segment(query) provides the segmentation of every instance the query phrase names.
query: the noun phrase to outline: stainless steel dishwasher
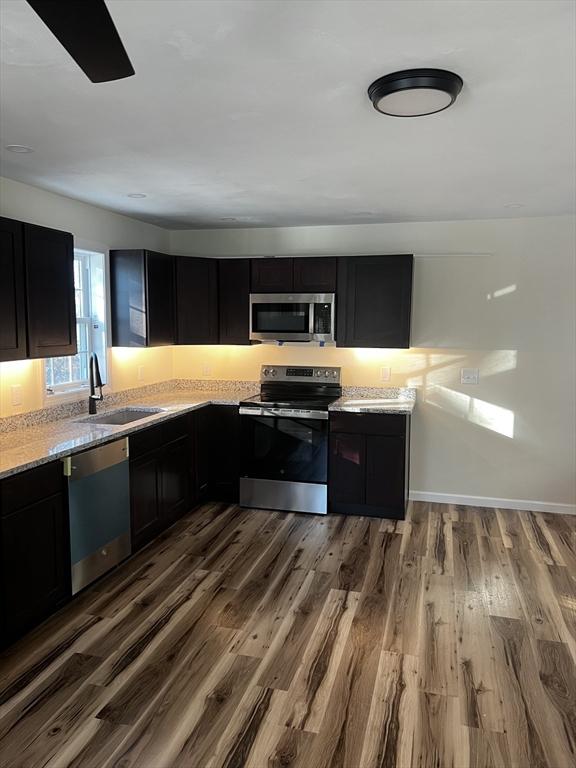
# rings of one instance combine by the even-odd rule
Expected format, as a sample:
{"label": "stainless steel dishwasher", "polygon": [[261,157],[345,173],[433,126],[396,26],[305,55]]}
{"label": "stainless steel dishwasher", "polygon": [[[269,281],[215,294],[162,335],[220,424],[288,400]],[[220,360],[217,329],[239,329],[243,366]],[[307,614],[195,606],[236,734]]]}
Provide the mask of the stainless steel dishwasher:
{"label": "stainless steel dishwasher", "polygon": [[76,593],[101,576],[131,554],[128,439],[124,438],[63,459],[64,472],[68,477],[72,594]]}

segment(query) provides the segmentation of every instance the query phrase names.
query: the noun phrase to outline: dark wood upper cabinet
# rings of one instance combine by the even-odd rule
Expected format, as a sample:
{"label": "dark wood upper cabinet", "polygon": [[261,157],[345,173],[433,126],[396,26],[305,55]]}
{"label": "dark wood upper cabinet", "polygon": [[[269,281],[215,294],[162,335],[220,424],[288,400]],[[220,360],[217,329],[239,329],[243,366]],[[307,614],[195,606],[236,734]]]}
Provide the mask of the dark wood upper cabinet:
{"label": "dark wood upper cabinet", "polygon": [[255,258],[251,260],[251,293],[283,293],[292,292],[294,288],[293,263],[295,259],[289,258]]}
{"label": "dark wood upper cabinet", "polygon": [[177,343],[194,345],[211,344],[218,344],[218,262],[214,259],[187,257],[176,257],[177,323]]}
{"label": "dark wood upper cabinet", "polygon": [[0,217],[0,361],[20,360],[27,357],[25,306],[24,260],[23,243],[23,226],[21,222]]}
{"label": "dark wood upper cabinet", "polygon": [[174,318],[175,306],[174,275],[174,258],[168,255],[151,252],[147,252],[147,286],[148,308],[147,314],[149,346],[172,345],[175,340],[175,322]]}
{"label": "dark wood upper cabinet", "polygon": [[174,258],[168,255],[145,250],[111,250],[110,255],[110,262],[112,337],[113,346],[136,347],[149,347],[175,344],[175,333]]}
{"label": "dark wood upper cabinet", "polygon": [[293,259],[293,291],[301,293],[334,293],[336,290],[337,274],[337,263],[336,258],[326,257],[303,257]]}
{"label": "dark wood upper cabinet", "polygon": [[42,358],[77,354],[74,279],[74,259],[73,236],[69,233],[29,224],[24,224],[24,246],[26,282],[28,354],[29,358]]}
{"label": "dark wood upper cabinet", "polygon": [[250,343],[249,336],[249,305],[250,283],[250,259],[220,259],[218,263],[219,324],[219,344],[241,345]]}
{"label": "dark wood upper cabinet", "polygon": [[410,328],[413,264],[413,256],[408,255],[392,256],[369,256],[341,257],[338,261],[337,345],[341,347],[406,348],[410,347]]}

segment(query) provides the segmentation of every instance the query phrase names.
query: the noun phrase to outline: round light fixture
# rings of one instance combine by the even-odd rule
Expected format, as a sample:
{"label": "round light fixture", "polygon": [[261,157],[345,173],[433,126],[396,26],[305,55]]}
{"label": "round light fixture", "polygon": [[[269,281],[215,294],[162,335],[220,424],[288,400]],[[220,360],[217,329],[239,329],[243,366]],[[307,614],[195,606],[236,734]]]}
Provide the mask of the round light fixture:
{"label": "round light fixture", "polygon": [[510,209],[517,209],[525,207],[525,204],[521,203],[509,203],[504,205],[504,207]]}
{"label": "round light fixture", "polygon": [[146,194],[142,193],[129,193],[128,192],[127,197],[131,198],[136,199],[146,198],[148,196]]}
{"label": "round light fixture", "polygon": [[463,86],[463,80],[456,74],[446,70],[424,68],[399,71],[382,77],[373,82],[368,89],[368,95],[375,109],[384,114],[399,117],[411,117],[428,115],[444,110],[454,103]]}
{"label": "round light fixture", "polygon": [[32,148],[24,145],[14,144],[6,145],[5,149],[11,152],[16,153],[30,153],[34,151]]}

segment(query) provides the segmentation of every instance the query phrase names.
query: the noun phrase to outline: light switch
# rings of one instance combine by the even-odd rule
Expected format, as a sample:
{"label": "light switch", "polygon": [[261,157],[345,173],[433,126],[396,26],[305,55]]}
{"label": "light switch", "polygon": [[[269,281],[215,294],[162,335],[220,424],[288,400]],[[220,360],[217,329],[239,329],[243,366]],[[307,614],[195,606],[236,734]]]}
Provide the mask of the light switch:
{"label": "light switch", "polygon": [[12,406],[18,406],[22,404],[22,387],[20,384],[16,384],[10,386],[11,394],[11,402]]}
{"label": "light switch", "polygon": [[385,367],[381,367],[381,380],[385,382],[386,382],[390,381],[391,375],[391,368],[388,366],[383,366]]}
{"label": "light switch", "polygon": [[479,384],[479,368],[461,368],[460,376],[460,380],[461,384]]}

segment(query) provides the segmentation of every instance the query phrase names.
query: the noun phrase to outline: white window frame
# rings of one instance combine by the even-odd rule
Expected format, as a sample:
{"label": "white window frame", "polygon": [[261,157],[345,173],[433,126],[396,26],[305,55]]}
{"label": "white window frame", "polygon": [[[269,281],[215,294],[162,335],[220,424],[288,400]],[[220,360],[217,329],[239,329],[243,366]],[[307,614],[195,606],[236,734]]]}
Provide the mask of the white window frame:
{"label": "white window frame", "polygon": [[[88,315],[76,316],[76,326],[85,328],[87,362],[86,371],[86,378],[48,386],[47,366],[52,365],[55,358],[46,358],[44,362],[43,371],[45,402],[53,402],[55,397],[61,400],[68,398],[72,399],[75,394],[85,393],[89,389],[88,366],[90,357],[94,350],[93,333],[93,323],[98,323],[97,327],[101,325],[100,321],[92,315],[92,294],[90,260],[92,253],[100,253],[83,249],[74,249],[74,260],[80,263],[80,268],[82,272],[82,289],[83,297],[82,304],[84,309],[88,309]],[[69,367],[70,377],[72,374],[72,365],[75,355],[65,356]],[[77,289],[75,285],[75,298]]]}

